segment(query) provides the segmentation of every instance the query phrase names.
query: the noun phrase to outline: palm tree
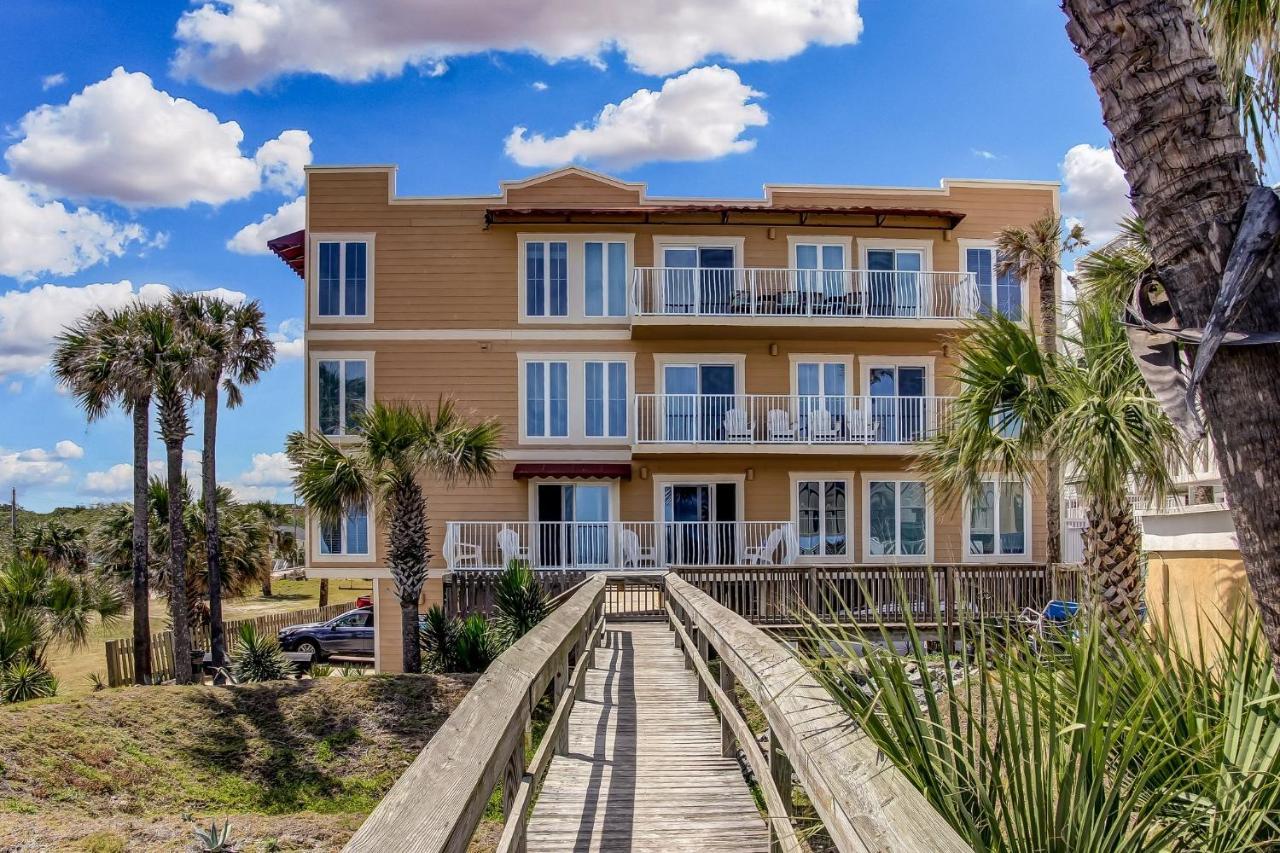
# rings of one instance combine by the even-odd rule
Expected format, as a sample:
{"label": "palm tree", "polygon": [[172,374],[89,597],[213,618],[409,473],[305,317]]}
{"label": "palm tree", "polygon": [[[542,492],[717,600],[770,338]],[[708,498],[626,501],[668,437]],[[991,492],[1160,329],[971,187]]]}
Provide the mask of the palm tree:
{"label": "palm tree", "polygon": [[[1070,225],[1064,235],[1062,222],[1055,211],[1048,211],[1027,227],[1017,226],[1007,227],[998,233],[996,243],[998,251],[997,273],[1001,274],[1014,273],[1027,282],[1035,272],[1038,276],[1042,349],[1046,353],[1056,353],[1058,343],[1058,322],[1057,285],[1063,254],[1073,252],[1087,244],[1082,227],[1079,223]],[[1058,563],[1061,558],[1061,467],[1056,455],[1050,453],[1046,459],[1047,527],[1046,558],[1049,563]]]}
{"label": "palm tree", "polygon": [[19,553],[31,558],[39,557],[55,568],[81,574],[89,568],[89,553],[86,529],[82,526],[67,525],[55,518],[33,524],[20,538]]}
{"label": "palm tree", "polygon": [[471,423],[457,413],[453,403],[441,401],[433,412],[404,405],[377,403],[357,417],[356,430],[363,438],[360,445],[346,452],[321,434],[292,433],[287,440],[287,452],[297,471],[295,491],[311,511],[326,523],[340,520],[349,509],[375,502],[385,516],[388,528],[388,563],[401,606],[403,667],[406,672],[420,672],[421,660],[418,632],[418,605],[430,555],[427,537],[426,502],[418,477],[425,475],[450,483],[459,480],[487,479],[492,476],[502,429],[493,418]]}
{"label": "palm tree", "polygon": [[[1253,197],[1263,204],[1269,198],[1260,188],[1260,175],[1240,128],[1241,117],[1227,86],[1233,68],[1265,72],[1258,85],[1245,86],[1246,105],[1277,103],[1276,45],[1280,24],[1280,7],[1251,0],[1207,0],[1194,8],[1185,0],[1141,0],[1120,4],[1105,0],[1064,0],[1068,36],[1086,64],[1100,98],[1104,122],[1113,134],[1112,149],[1127,178],[1136,212],[1145,224],[1153,248],[1154,274],[1168,296],[1176,320],[1184,328],[1204,328],[1211,314],[1246,203]],[[1217,458],[1224,461],[1222,475],[1242,556],[1280,680],[1280,502],[1274,498],[1280,478],[1280,382],[1280,348],[1269,346],[1225,347],[1215,355],[1199,391],[1199,400]],[[1280,329],[1280,289],[1256,287],[1234,321],[1235,329],[1264,331]],[[1280,281],[1280,252],[1258,255],[1255,281]],[[1207,36],[1198,13],[1207,7],[1217,11],[1204,16],[1214,35]]]}
{"label": "palm tree", "polygon": [[[272,559],[282,559],[294,565],[297,558],[298,545],[296,536],[291,527],[295,521],[293,507],[266,501],[257,501],[250,504],[261,516],[269,531]],[[262,596],[271,596],[271,576],[269,572],[264,578],[262,585]],[[328,580],[321,579],[322,600]],[[321,607],[327,602],[321,600]]]}
{"label": "palm tree", "polygon": [[52,361],[55,378],[76,397],[90,421],[102,418],[117,401],[131,415],[133,431],[133,509],[131,550],[134,674],[136,684],[150,684],[152,675],[149,609],[148,523],[147,498],[150,410],[158,368],[162,358],[162,341],[150,333],[157,328],[151,320],[157,309],[137,303],[117,311],[92,310],[60,334]]}
{"label": "palm tree", "polygon": [[1280,6],[1272,0],[1201,0],[1200,13],[1229,99],[1239,116],[1241,131],[1251,142],[1253,151],[1260,163],[1265,163],[1266,141],[1269,136],[1273,139],[1280,120]]}
{"label": "palm tree", "polygon": [[264,315],[258,300],[236,305],[220,298],[195,294],[173,294],[169,304],[182,330],[192,340],[194,353],[190,379],[194,394],[202,400],[203,434],[202,463],[202,501],[204,509],[204,535],[208,577],[211,658],[217,668],[227,664],[221,600],[221,553],[219,533],[216,467],[216,441],[220,390],[225,392],[229,409],[242,403],[241,385],[254,383],[274,363],[275,347],[267,333]]}
{"label": "palm tree", "polygon": [[1129,499],[1131,483],[1144,495],[1161,496],[1171,484],[1169,460],[1180,452],[1174,428],[1147,389],[1128,349],[1125,328],[1117,322],[1117,304],[1092,292],[1073,306],[1076,331],[1047,354],[1029,327],[998,315],[972,320],[968,333],[957,342],[957,378],[961,386],[946,430],[931,440],[916,463],[943,500],[975,495],[983,478],[994,476],[1026,481],[1035,478],[1042,455],[1054,454],[1074,473],[1086,503],[1085,566],[1104,612],[1122,632],[1136,629],[1140,576],[1140,540]]}

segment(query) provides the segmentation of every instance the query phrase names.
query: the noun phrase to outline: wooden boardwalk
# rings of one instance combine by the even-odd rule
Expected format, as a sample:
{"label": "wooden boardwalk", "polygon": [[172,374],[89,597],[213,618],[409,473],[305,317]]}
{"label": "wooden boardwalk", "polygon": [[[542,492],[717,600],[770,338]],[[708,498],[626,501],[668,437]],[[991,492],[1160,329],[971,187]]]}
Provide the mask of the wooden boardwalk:
{"label": "wooden boardwalk", "polygon": [[707,851],[768,851],[769,833],[735,759],[721,757],[721,725],[705,699],[699,701],[697,675],[686,669],[669,627],[661,622],[608,623],[593,668],[586,673],[585,696],[574,704],[568,728],[568,754],[553,759],[536,802],[528,829],[527,849],[532,853],[543,851]]}

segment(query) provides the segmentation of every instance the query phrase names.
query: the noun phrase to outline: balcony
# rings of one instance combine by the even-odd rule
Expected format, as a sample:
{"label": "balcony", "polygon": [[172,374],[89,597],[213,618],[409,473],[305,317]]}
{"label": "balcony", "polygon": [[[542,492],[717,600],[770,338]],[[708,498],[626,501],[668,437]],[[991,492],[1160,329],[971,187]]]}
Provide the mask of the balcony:
{"label": "balcony", "polygon": [[766,268],[708,269],[637,267],[633,277],[633,324],[637,327],[668,327],[732,325],[775,327],[781,326],[890,327],[900,330],[905,327],[955,328],[959,321],[977,316],[981,302],[972,273],[926,271],[823,270]]}
{"label": "balcony", "polygon": [[936,434],[950,412],[952,397],[880,396],[636,394],[636,450],[739,452],[743,450],[786,452],[851,452],[870,446],[878,452],[909,451],[911,446]]}
{"label": "balcony", "polygon": [[743,521],[687,522],[616,521],[596,522],[451,521],[447,523],[444,554],[449,570],[502,568],[512,560],[526,561],[536,569],[621,569],[654,570],[676,565],[745,565],[765,566],[794,564],[800,549],[793,521]]}

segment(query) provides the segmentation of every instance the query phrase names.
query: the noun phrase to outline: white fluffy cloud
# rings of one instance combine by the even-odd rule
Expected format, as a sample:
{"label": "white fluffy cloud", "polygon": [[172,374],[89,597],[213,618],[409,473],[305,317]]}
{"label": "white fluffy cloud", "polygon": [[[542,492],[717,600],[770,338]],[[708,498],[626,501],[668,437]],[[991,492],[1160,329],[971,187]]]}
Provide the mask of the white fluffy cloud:
{"label": "white fluffy cloud", "polygon": [[239,482],[247,485],[264,486],[287,486],[293,483],[294,469],[285,452],[274,453],[259,453],[253,455],[250,469],[239,476]]}
{"label": "white fluffy cloud", "polygon": [[59,72],[42,77],[41,82],[42,90],[47,90],[61,85],[65,83],[67,79],[65,73]]}
{"label": "white fluffy cloud", "polygon": [[125,463],[119,463],[103,471],[91,471],[86,474],[81,486],[81,492],[97,497],[110,498],[120,497],[131,492],[133,479],[133,470],[132,465]]}
{"label": "white fluffy cloud", "polygon": [[1063,210],[1071,221],[1083,223],[1091,243],[1099,246],[1117,235],[1119,221],[1134,214],[1128,196],[1129,188],[1122,170],[1108,147],[1095,147],[1088,144],[1079,144],[1069,149],[1060,165],[1064,186],[1062,201]]}
{"label": "white fluffy cloud", "polygon": [[43,274],[69,275],[107,259],[122,255],[131,243],[144,243],[148,236],[139,224],[117,222],[83,207],[69,207],[36,191],[19,181],[0,174],[0,274],[24,280]]}
{"label": "white fluffy cloud", "polygon": [[53,449],[34,448],[20,451],[10,451],[0,448],[0,482],[17,486],[27,486],[67,483],[71,476],[71,470],[66,461],[83,458],[83,449],[74,442],[65,440],[57,442]]}
{"label": "white fluffy cloud", "polygon": [[44,185],[59,195],[76,198],[97,197],[136,207],[185,206],[193,202],[216,204],[248,196],[264,185],[292,192],[301,182],[301,167],[310,161],[310,137],[305,131],[289,130],[262,145],[254,156],[245,156],[240,149],[245,134],[235,121],[220,122],[217,116],[194,103],[155,88],[149,75],[116,68],[108,78],[90,85],[61,105],[43,105],[26,114],[17,125],[18,140],[4,154],[13,175],[30,183]]}
{"label": "white fluffy cloud", "polygon": [[738,0],[635,0],[608,3],[597,0],[511,0],[501,3],[479,3],[464,0],[211,0],[184,14],[177,25],[178,50],[172,63],[175,73],[224,91],[252,88],[289,73],[318,73],[349,82],[400,74],[407,66],[438,74],[447,58],[491,51],[528,51],[551,61],[582,59],[599,64],[605,51],[617,49],[631,66],[647,74],[667,75],[719,55],[735,62],[782,59],[798,54],[811,44],[839,45],[855,43],[863,29],[857,0]]}
{"label": "white fluffy cloud", "polygon": [[[170,289],[163,284],[149,283],[135,288],[132,282],[126,280],[113,283],[92,284],[78,287],[45,284],[26,291],[16,290],[0,293],[0,377],[17,374],[32,375],[44,370],[54,346],[54,338],[65,325],[93,308],[113,309],[123,307],[136,298],[146,301],[160,301],[169,295]],[[221,296],[231,301],[240,301],[246,297],[243,293],[220,288],[207,293]]]}
{"label": "white fluffy cloud", "polygon": [[242,254],[268,254],[267,241],[274,238],[300,230],[305,226],[305,196],[283,204],[274,212],[267,215],[257,222],[244,226],[227,242],[227,249]]}
{"label": "white fluffy cloud", "polygon": [[275,343],[277,359],[282,360],[298,358],[302,358],[304,345],[304,325],[299,318],[290,318],[280,323],[276,331],[270,334],[270,339]]}
{"label": "white fluffy cloud", "polygon": [[768,114],[750,99],[763,95],[742,82],[735,71],[717,66],[696,68],[666,81],[658,92],[642,88],[619,103],[606,105],[589,125],[580,125],[560,136],[529,135],[526,127],[516,126],[506,140],[505,152],[522,166],[556,166],[577,161],[592,162],[606,167],[623,169],[640,163],[659,161],[703,161],[753,149],[756,141],[741,138],[747,128],[767,125]]}

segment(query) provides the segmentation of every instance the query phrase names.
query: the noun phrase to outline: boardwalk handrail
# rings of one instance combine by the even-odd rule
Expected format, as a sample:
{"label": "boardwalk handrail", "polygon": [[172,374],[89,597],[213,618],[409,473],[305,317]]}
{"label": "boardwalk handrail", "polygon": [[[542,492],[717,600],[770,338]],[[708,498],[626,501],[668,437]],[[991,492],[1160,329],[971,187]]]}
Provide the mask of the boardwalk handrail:
{"label": "boardwalk handrail", "polygon": [[[577,587],[577,591],[494,661],[346,845],[344,851],[413,851],[417,853],[461,853],[466,850],[495,787],[502,782],[505,824],[500,850],[522,850],[529,802],[553,754],[567,751],[567,720],[602,629],[606,577],[596,575]],[[549,686],[554,688],[555,711],[529,766],[525,768],[525,738],[532,711]],[[430,807],[424,809],[424,797],[429,797]]]}
{"label": "boardwalk handrail", "polygon": [[[762,631],[674,574],[666,577],[667,602],[674,629],[707,692],[715,696],[721,709],[726,750],[735,739],[747,756],[764,791],[778,850],[794,849],[794,833],[788,821],[791,771],[799,778],[832,839],[841,851],[915,850],[962,851],[971,850],[909,780],[880,754],[877,748],[794,656]],[[732,710],[733,684],[738,681],[761,710],[769,726],[769,760],[764,772],[753,766],[764,757],[739,716]],[[713,682],[705,662],[712,649],[720,660],[720,678]]]}

